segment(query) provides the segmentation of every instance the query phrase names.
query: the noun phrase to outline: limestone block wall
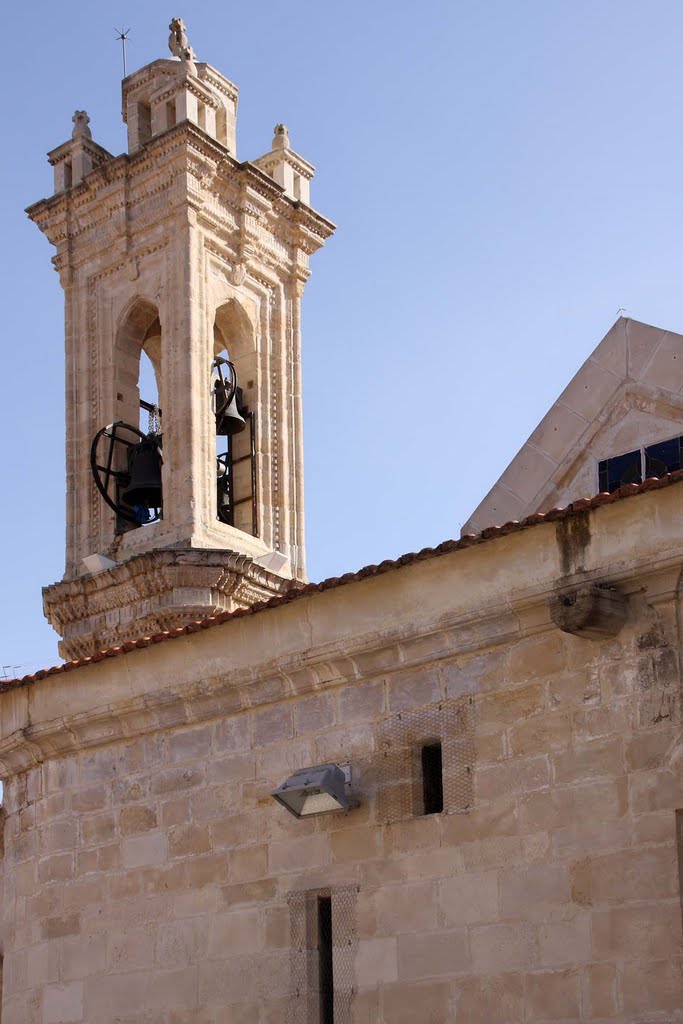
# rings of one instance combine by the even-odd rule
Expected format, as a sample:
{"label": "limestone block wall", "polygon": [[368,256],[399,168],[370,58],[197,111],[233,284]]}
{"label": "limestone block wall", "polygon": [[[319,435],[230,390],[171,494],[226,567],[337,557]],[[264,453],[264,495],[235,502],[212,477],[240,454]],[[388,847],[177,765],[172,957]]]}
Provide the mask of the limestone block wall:
{"label": "limestone block wall", "polygon": [[[683,793],[680,674],[683,560],[680,543],[680,484],[672,483],[621,500],[351,578],[263,610],[71,669],[0,687],[0,776],[6,784],[3,1024],[276,1024],[318,1024],[316,900],[331,910],[336,1024],[544,1024],[567,1022],[674,1024],[683,1021],[683,938],[679,858]],[[269,795],[296,768],[328,761],[349,762],[361,806],[350,812],[296,822]],[[616,636],[598,641],[567,634],[553,625],[548,602],[573,583],[609,583],[626,601],[626,621]],[[444,812],[423,815],[416,780],[420,746],[439,739],[444,753]]]}
{"label": "limestone block wall", "polygon": [[[362,661],[363,680],[184,727],[164,729],[49,760],[9,781],[6,788],[7,833],[4,1024],[59,1024],[63,1022],[280,1022],[291,1012],[292,914],[288,893],[325,887],[356,887],[354,987],[350,1022],[491,1024],[496,1021],[682,1021],[680,897],[675,811],[683,807],[675,607],[661,608],[655,618],[644,602],[618,641],[591,643],[551,630],[453,658],[425,641],[421,666],[401,669],[398,648],[379,650]],[[383,824],[377,744],[383,723],[400,714],[467,696],[476,706],[473,803],[469,812],[417,816]],[[269,793],[296,767],[330,760],[351,760],[362,806],[354,812],[298,822],[272,801]]]}

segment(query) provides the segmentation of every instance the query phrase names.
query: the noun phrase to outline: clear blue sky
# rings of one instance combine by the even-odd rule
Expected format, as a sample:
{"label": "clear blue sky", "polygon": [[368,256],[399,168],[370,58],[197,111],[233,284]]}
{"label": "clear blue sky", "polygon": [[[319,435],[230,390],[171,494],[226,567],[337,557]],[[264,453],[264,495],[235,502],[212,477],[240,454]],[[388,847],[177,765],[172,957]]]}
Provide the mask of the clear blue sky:
{"label": "clear blue sky", "polygon": [[170,17],[183,15],[197,56],[215,65],[240,86],[239,158],[250,159],[268,150],[275,122],[286,121],[295,148],[318,167],[311,203],[338,224],[337,234],[315,258],[304,302],[305,442],[309,573],[316,580],[452,537],[623,307],[635,318],[683,332],[682,256],[683,220],[683,4],[678,0],[425,0],[417,5],[385,0],[244,4],[196,1],[182,9],[154,2],[89,4],[13,3],[3,16],[1,185],[3,318],[1,403],[0,663],[29,671],[56,661],[56,636],[42,618],[40,586],[61,578],[64,553],[63,300],[48,243],[22,213],[25,206],[51,193],[51,172],[44,153],[69,138],[74,108],[87,108],[95,140],[116,154],[126,147],[120,112],[121,57],[113,26],[130,27],[129,71],[165,55]]}

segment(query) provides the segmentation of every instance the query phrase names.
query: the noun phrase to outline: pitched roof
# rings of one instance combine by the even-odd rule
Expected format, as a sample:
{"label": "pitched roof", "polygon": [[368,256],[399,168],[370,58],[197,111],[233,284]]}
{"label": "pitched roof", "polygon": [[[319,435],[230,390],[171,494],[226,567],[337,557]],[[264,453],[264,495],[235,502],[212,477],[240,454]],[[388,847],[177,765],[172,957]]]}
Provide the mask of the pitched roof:
{"label": "pitched roof", "polygon": [[680,434],[683,417],[683,336],[621,316],[587,359],[466,523],[462,532],[478,532],[484,525],[525,518],[534,512],[570,503],[576,495],[596,490],[598,461]]}
{"label": "pitched roof", "polygon": [[164,631],[97,652],[90,656],[70,661],[14,679],[0,680],[0,693],[62,673],[85,667],[91,664],[193,633],[245,616],[263,612],[317,593],[376,576],[425,560],[433,558],[546,523],[556,522],[646,492],[660,489],[683,482],[683,469],[659,478],[650,478],[639,484],[628,484],[611,493],[600,493],[591,498],[581,498],[562,508],[554,508],[545,513],[535,513],[520,521],[512,520],[500,526],[491,526],[475,534],[465,534],[458,540],[448,540],[433,548],[427,547],[419,551],[405,554],[396,559],[366,566],[355,572],[351,572],[316,583],[311,583],[295,587],[285,593],[243,609],[220,613],[174,629]]}

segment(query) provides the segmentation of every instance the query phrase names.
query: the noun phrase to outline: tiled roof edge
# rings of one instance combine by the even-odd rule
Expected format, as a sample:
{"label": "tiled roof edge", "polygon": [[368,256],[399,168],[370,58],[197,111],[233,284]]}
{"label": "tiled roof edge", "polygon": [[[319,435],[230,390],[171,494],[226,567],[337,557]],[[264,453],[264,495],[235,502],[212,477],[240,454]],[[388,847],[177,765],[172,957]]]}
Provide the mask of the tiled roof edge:
{"label": "tiled roof edge", "polygon": [[375,564],[368,565],[355,572],[313,583],[296,586],[282,594],[244,609],[220,613],[174,629],[164,631],[97,652],[90,656],[73,660],[20,677],[0,681],[0,693],[61,673],[71,671],[107,659],[203,630],[222,623],[277,607],[315,593],[333,589],[425,560],[446,554],[545,523],[554,522],[646,492],[661,489],[683,481],[683,468],[659,478],[650,478],[639,484],[628,484],[611,493],[602,492],[591,498],[579,499],[562,508],[554,508],[545,513],[535,513],[520,521],[514,520],[499,526],[487,527],[478,534],[466,534],[458,540],[447,540],[433,548],[429,547]]}

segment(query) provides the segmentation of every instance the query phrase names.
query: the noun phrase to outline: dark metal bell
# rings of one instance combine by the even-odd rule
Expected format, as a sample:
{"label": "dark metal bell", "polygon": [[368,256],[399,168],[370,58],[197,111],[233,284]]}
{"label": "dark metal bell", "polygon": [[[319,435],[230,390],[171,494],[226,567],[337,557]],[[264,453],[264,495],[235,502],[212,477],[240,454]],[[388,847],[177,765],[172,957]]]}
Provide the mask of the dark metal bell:
{"label": "dark metal bell", "polygon": [[130,475],[130,482],[121,495],[121,499],[128,505],[132,507],[144,505],[150,508],[160,508],[162,504],[162,479],[161,475],[162,457],[158,436],[150,435],[146,439],[131,447],[128,452],[128,468]]}
{"label": "dark metal bell", "polygon": [[231,399],[229,398],[230,392],[233,390],[228,383],[218,379],[215,384],[216,432],[218,436],[231,436],[245,430],[246,422],[239,409],[242,404],[242,390],[239,386],[235,388]]}

